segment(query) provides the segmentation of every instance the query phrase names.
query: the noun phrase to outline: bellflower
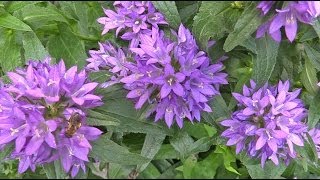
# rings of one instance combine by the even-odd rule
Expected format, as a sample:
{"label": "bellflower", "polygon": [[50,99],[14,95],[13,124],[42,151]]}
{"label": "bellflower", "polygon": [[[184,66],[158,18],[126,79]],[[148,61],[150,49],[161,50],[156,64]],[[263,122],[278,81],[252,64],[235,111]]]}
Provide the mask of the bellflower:
{"label": "bellflower", "polygon": [[[155,115],[155,122],[164,119],[169,128],[176,122],[179,127],[182,128],[184,119],[191,121],[195,120],[200,121],[200,113],[203,111],[211,112],[212,110],[207,103],[216,95],[219,94],[219,85],[228,83],[226,79],[227,74],[221,72],[223,68],[222,63],[210,64],[210,60],[206,53],[199,50],[195,40],[190,31],[181,25],[178,32],[173,33],[177,38],[177,42],[173,41],[166,37],[163,31],[153,27],[151,34],[141,34],[138,47],[130,47],[122,61],[123,66],[126,67],[126,73],[113,72],[112,79],[103,84],[114,84],[114,79],[124,84],[124,88],[128,90],[127,98],[132,99],[135,103],[135,108],[140,109],[145,105],[149,104],[148,109],[147,116]],[[104,45],[100,47],[99,54],[94,52],[88,60],[90,63],[87,67],[93,68],[95,64],[99,65],[95,69],[100,69],[107,66],[111,69],[117,66],[109,62],[108,57],[104,62],[103,57],[111,53],[106,53]]]}
{"label": "bellflower", "polygon": [[136,41],[140,39],[138,38],[139,34],[144,34],[149,32],[153,27],[158,29],[158,25],[163,25],[167,24],[162,14],[156,11],[155,7],[153,6],[152,2],[148,1],[115,1],[114,3],[115,11],[104,9],[106,17],[101,17],[96,20],[100,23],[104,25],[104,30],[102,31],[102,35],[107,33],[112,29],[116,29],[117,37],[120,31],[124,30],[124,34],[120,37],[125,40],[135,40],[130,43],[130,47],[137,47],[138,43]]}
{"label": "bellflower", "polygon": [[287,163],[296,156],[295,146],[303,146],[303,137],[307,130],[307,126],[303,121],[307,115],[307,111],[304,107],[302,100],[298,99],[300,89],[289,91],[289,81],[284,82],[280,81],[277,86],[270,86],[266,84],[262,87],[256,90],[256,84],[251,80],[251,88],[244,85],[243,90],[243,94],[233,93],[234,98],[238,101],[238,109],[232,115],[230,119],[222,120],[221,125],[228,127],[222,134],[222,136],[228,139],[227,145],[229,146],[236,145],[236,154],[244,150],[252,157],[256,157],[261,159],[261,166],[263,167],[267,159],[271,159],[275,165],[279,165],[279,159],[283,159]]}
{"label": "bellflower", "polygon": [[[260,26],[257,32],[257,38],[262,37],[267,31],[275,41],[280,42],[281,40],[281,33],[280,31],[281,27],[284,27],[287,38],[291,43],[295,39],[298,29],[298,22],[306,24],[312,24],[317,17],[320,13],[320,5],[318,2],[308,1],[289,1],[287,6],[282,9],[276,9],[277,14]],[[274,3],[271,1],[263,1],[258,4],[257,8],[261,9],[264,15],[268,12]]]}
{"label": "bellflower", "polygon": [[[87,76],[84,70],[78,73],[76,65],[67,70],[62,59],[57,65],[50,64],[51,58],[47,58],[43,61],[29,61],[26,68],[21,68],[7,74],[12,82],[0,88],[0,145],[6,145],[12,142],[15,144],[15,148],[10,157],[19,159],[19,165],[18,169],[19,173],[23,173],[29,168],[35,172],[36,166],[54,161],[60,158],[66,174],[71,170],[71,176],[73,177],[79,172],[79,165],[85,172],[85,164],[88,160],[87,157],[91,147],[89,141],[97,139],[102,132],[95,128],[86,125],[86,109],[102,105],[101,98],[94,94],[94,90],[98,84],[93,82],[88,82]],[[71,116],[76,113],[80,114],[79,127],[70,133],[69,125]],[[66,153],[65,149],[68,149],[75,153],[71,155]],[[70,156],[75,155],[71,161]],[[66,137],[66,131],[70,134]],[[68,163],[72,164],[70,167]]]}

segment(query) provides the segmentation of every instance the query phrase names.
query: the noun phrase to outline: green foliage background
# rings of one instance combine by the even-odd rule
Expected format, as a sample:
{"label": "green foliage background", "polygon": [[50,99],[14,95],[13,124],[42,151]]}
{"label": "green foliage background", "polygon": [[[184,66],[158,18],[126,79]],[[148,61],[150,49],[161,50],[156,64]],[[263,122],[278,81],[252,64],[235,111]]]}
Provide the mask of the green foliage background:
{"label": "green foliage background", "polygon": [[[132,176],[139,178],[296,178],[315,178],[320,176],[320,170],[314,145],[307,142],[304,148],[297,149],[301,157],[293,161],[287,167],[282,161],[279,167],[275,167],[273,163],[267,161],[265,169],[261,169],[259,161],[248,157],[243,153],[236,155],[234,148],[225,146],[225,140],[219,136],[223,130],[218,122],[228,117],[237,104],[231,96],[231,92],[241,92],[243,84],[247,83],[249,79],[254,79],[260,86],[266,82],[273,84],[281,80],[289,79],[295,88],[302,88],[302,98],[309,110],[307,122],[310,128],[314,127],[318,122],[320,117],[320,96],[317,84],[320,70],[320,48],[319,44],[320,28],[319,20],[312,26],[300,24],[297,38],[292,44],[285,40],[278,44],[268,37],[255,40],[255,29],[269,17],[262,18],[256,8],[257,2],[225,1],[221,2],[197,1],[153,1],[156,8],[163,13],[169,23],[169,27],[175,29],[182,23],[191,30],[200,46],[204,50],[215,60],[224,54],[229,57],[224,63],[226,71],[229,75],[229,84],[221,88],[221,95],[214,98],[210,104],[213,109],[213,113],[203,113],[201,123],[195,123],[185,122],[185,126],[181,130],[175,126],[169,129],[162,122],[154,123],[152,119],[144,119],[144,110],[136,111],[132,103],[125,98],[126,91],[119,86],[114,86],[108,89],[99,89],[99,93],[104,96],[104,106],[91,110],[87,121],[92,125],[98,126],[106,132],[99,140],[93,143],[93,149],[90,154],[91,160],[85,173],[79,173],[77,178],[125,178]],[[119,46],[126,46],[127,42],[119,41],[112,31],[101,37],[102,28],[95,20],[104,15],[102,7],[113,10],[112,2],[30,1],[26,2],[18,1],[1,1],[0,6],[0,59],[1,75],[4,81],[8,80],[5,73],[23,65],[29,59],[41,60],[50,54],[55,60],[64,59],[68,67],[76,64],[81,68],[85,66],[88,55],[88,50],[98,48],[98,43],[107,40],[111,41]],[[35,173],[29,171],[23,174],[17,174],[17,161],[4,159],[12,151],[12,146],[8,146],[0,154],[0,175],[4,178],[70,178],[63,171],[59,162],[39,167]],[[105,72],[91,74],[92,80],[102,82],[111,77]],[[217,40],[216,45],[207,49],[206,44],[209,39]],[[99,162],[94,161],[99,158]]]}

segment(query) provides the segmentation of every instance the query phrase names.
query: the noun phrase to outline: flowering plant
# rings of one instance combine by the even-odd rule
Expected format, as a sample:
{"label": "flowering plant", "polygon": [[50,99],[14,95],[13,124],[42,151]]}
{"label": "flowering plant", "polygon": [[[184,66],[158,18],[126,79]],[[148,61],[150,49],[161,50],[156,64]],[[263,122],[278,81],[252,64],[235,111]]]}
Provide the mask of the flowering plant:
{"label": "flowering plant", "polygon": [[320,49],[319,45],[320,27],[320,3],[316,1],[161,1],[100,1],[92,2],[36,1],[32,2],[2,1],[0,8],[0,177],[11,178],[47,178],[51,179],[80,178],[128,179],[187,178],[316,178],[320,177],[319,167],[320,149],[320,97],[319,93]]}

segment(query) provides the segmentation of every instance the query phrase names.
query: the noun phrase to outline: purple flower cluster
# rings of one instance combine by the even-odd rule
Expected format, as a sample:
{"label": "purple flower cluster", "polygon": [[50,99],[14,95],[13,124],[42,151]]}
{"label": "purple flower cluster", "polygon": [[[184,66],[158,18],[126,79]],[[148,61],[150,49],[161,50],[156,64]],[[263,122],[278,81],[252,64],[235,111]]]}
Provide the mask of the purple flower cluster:
{"label": "purple flower cluster", "polygon": [[[211,98],[219,93],[219,85],[223,84],[227,84],[227,74],[220,72],[223,68],[222,63],[210,64],[210,60],[204,51],[200,51],[191,32],[181,24],[177,33],[172,30],[173,34],[176,39],[175,41],[167,38],[162,30],[153,24],[150,33],[141,33],[137,36],[131,35],[137,38],[135,46],[130,46],[128,50],[116,49],[109,43],[100,43],[100,49],[97,51],[93,50],[89,52],[91,56],[88,60],[87,69],[96,71],[103,69],[108,69],[112,74],[111,80],[103,84],[102,87],[107,87],[116,83],[123,83],[125,89],[130,90],[126,97],[132,99],[136,102],[135,108],[139,109],[147,103],[149,108],[147,115],[155,114],[155,122],[164,118],[166,123],[170,128],[175,121],[181,129],[182,128],[184,119],[195,120],[200,121],[200,113],[203,111],[212,112],[211,108],[207,103]],[[118,14],[124,15],[131,14],[144,14],[146,7],[137,5],[148,4],[149,9],[147,13],[154,13],[152,4],[151,2],[139,3],[141,2],[119,3],[117,1],[116,5]],[[159,22],[162,22],[163,17],[159,12],[157,17],[161,17]],[[132,7],[129,12],[128,7]]]}
{"label": "purple flower cluster", "polygon": [[[280,42],[282,38],[281,37],[281,30],[280,32],[281,27],[285,27],[285,33],[290,42],[294,40],[296,36],[298,28],[298,21],[305,24],[312,24],[316,18],[320,15],[320,2],[316,1],[288,1],[288,5],[280,10],[276,9],[277,14],[270,19],[259,27],[257,31],[256,37],[259,38],[263,36],[267,31],[275,41]],[[275,2],[276,1],[262,1],[258,4],[257,8],[261,9],[263,15],[266,15],[270,10]]]}
{"label": "purple flower cluster", "polygon": [[[19,159],[19,165],[18,169],[19,173],[24,173],[29,167],[34,172],[37,165],[49,163],[59,158],[66,173],[70,172],[73,178],[81,167],[85,172],[85,163],[88,162],[88,153],[92,147],[89,142],[98,138],[102,132],[99,129],[86,125],[86,109],[95,107],[102,104],[100,97],[93,94],[93,91],[98,84],[93,82],[87,82],[87,76],[84,70],[78,73],[76,65],[67,70],[62,59],[57,65],[50,65],[51,59],[47,58],[43,61],[29,61],[26,68],[18,69],[14,72],[7,73],[12,82],[0,88],[0,144],[3,148],[6,145],[14,143],[15,147],[10,157]],[[76,113],[78,119],[72,120]]]}
{"label": "purple flower cluster", "polygon": [[107,9],[103,9],[107,17],[102,17],[97,20],[99,23],[104,25],[104,30],[102,31],[102,35],[107,33],[111,29],[116,29],[116,34],[117,36],[122,29],[126,32],[120,37],[124,40],[130,40],[130,47],[137,47],[140,38],[139,36],[143,34],[150,34],[153,27],[158,29],[158,25],[167,24],[162,14],[156,11],[155,7],[153,6],[152,2],[148,1],[115,1],[114,3],[115,11]]}
{"label": "purple flower cluster", "polygon": [[234,98],[238,101],[238,110],[233,113],[231,118],[221,122],[222,125],[229,128],[222,133],[223,137],[228,138],[227,146],[236,145],[236,154],[244,150],[252,157],[256,157],[261,158],[261,165],[263,167],[267,159],[271,159],[277,166],[279,163],[279,158],[284,160],[288,164],[291,159],[296,157],[295,145],[300,146],[304,146],[303,139],[304,135],[307,131],[307,126],[303,121],[307,115],[307,111],[304,107],[302,100],[298,99],[298,95],[300,94],[300,89],[289,91],[289,82],[279,82],[277,86],[271,86],[265,85],[256,91],[256,84],[251,80],[251,89],[244,84],[243,91],[243,95],[238,93],[233,93]]}

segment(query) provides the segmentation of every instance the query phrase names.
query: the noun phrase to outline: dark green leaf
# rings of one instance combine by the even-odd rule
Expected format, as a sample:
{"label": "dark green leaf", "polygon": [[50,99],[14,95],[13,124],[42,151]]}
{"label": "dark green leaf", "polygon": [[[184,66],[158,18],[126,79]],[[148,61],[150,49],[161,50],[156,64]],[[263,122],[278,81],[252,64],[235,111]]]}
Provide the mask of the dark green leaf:
{"label": "dark green leaf", "polygon": [[116,119],[112,117],[105,114],[100,113],[89,109],[87,119],[87,123],[88,125],[97,126],[115,126],[119,125],[119,120]]}
{"label": "dark green leaf", "polygon": [[268,81],[273,71],[277,61],[277,56],[278,52],[279,44],[273,40],[268,36],[264,37],[256,40],[257,50],[257,54],[256,58],[253,59],[253,72],[252,76],[259,87]]}
{"label": "dark green leaf", "polygon": [[305,58],[305,63],[304,68],[301,74],[301,81],[304,86],[308,92],[312,94],[312,95],[316,95],[319,89],[317,85],[318,82],[316,74],[316,70],[308,58]]}
{"label": "dark green leaf", "polygon": [[214,178],[217,172],[218,167],[222,166],[223,160],[223,156],[222,156],[219,154],[214,153],[210,153],[210,155],[203,160],[197,163],[192,170],[192,178],[212,179]]}
{"label": "dark green leaf", "polygon": [[308,113],[308,125],[310,128],[314,128],[319,121],[320,117],[320,110],[319,112],[320,106],[320,94],[317,94],[312,100],[310,103],[310,105]]}
{"label": "dark green leaf", "polygon": [[199,11],[194,18],[193,28],[192,31],[197,38],[200,43],[201,47],[204,48],[207,46],[208,41],[210,37],[215,40],[218,40],[223,37],[225,33],[230,33],[233,29],[235,23],[240,14],[240,10],[232,9],[231,6],[231,1],[217,2],[211,2],[202,2],[201,7],[200,5]]}
{"label": "dark green leaf", "polygon": [[14,148],[14,144],[12,143],[7,145],[1,150],[0,155],[0,162],[4,162],[3,161],[10,153],[11,155],[11,151],[12,152]]}
{"label": "dark green leaf", "polygon": [[304,47],[306,54],[311,61],[315,68],[318,68],[316,69],[320,70],[320,52],[316,49],[312,47],[312,46],[307,43],[306,44],[305,42]]}
{"label": "dark green leaf", "polygon": [[138,172],[142,172],[149,164],[150,162],[156,154],[157,154],[161,147],[162,143],[166,136],[164,135],[159,135],[155,136],[154,134],[147,134],[145,138],[144,144],[142,150],[141,149],[141,154],[142,156],[150,159],[151,160],[147,163],[137,167]]}
{"label": "dark green leaf", "polygon": [[176,29],[178,28],[181,22],[181,21],[176,5],[174,1],[154,1],[153,4],[156,8],[157,9],[164,14],[166,21],[170,24],[168,25]]}
{"label": "dark green leaf", "polygon": [[93,142],[92,145],[92,151],[90,152],[90,156],[98,159],[101,161],[119,164],[124,165],[140,165],[149,162],[149,159],[141,156],[141,155],[129,152],[127,148],[121,146],[110,140],[106,138],[106,135],[104,135],[99,138],[99,140]]}
{"label": "dark green leaf", "polygon": [[6,9],[9,13],[13,13],[13,12],[25,7],[26,6],[34,4],[41,2],[43,1],[12,1],[7,5]]}
{"label": "dark green leaf", "polygon": [[179,153],[175,150],[171,144],[165,144],[163,145],[162,145],[160,149],[156,155],[155,155],[154,159],[178,159],[179,157]]}
{"label": "dark green leaf", "polygon": [[320,39],[320,18],[319,18],[314,22],[313,27],[317,34]]}
{"label": "dark green leaf", "polygon": [[179,134],[173,135],[175,136],[170,139],[170,143],[174,148],[174,149],[180,153],[181,160],[187,158],[190,153],[190,145],[194,143],[194,141],[186,132],[182,131],[180,132],[177,133]]}
{"label": "dark green leaf", "polygon": [[257,27],[262,23],[262,19],[260,16],[260,12],[256,7],[256,3],[252,2],[245,10],[239,18],[239,19],[235,25],[234,30],[234,31],[229,34],[225,42],[224,46],[224,50],[227,52],[231,51],[232,49],[238,45],[242,44],[246,39],[248,39],[253,32],[256,31]]}
{"label": "dark green leaf", "polygon": [[62,58],[64,60],[67,67],[71,67],[72,65],[76,65],[79,67],[77,68],[82,68],[85,64],[87,56],[85,50],[83,41],[79,40],[71,31],[70,28],[63,24],[61,24],[57,27],[59,27],[60,34],[55,36],[51,36],[47,45],[50,54],[57,59],[61,59]]}
{"label": "dark green leaf", "polygon": [[283,163],[281,163],[277,166],[274,165],[272,161],[267,161],[264,168],[262,170],[261,165],[262,164],[249,165],[245,164],[246,168],[247,168],[251,178],[256,179],[276,179],[281,178],[281,174],[285,171],[286,167]]}

